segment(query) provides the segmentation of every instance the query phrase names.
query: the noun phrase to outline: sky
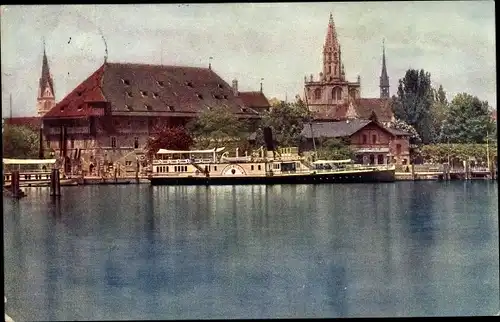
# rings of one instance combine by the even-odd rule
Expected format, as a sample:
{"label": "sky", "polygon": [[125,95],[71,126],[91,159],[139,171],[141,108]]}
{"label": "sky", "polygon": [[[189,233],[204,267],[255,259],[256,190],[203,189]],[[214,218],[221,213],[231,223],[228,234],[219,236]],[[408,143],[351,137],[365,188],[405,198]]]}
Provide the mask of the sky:
{"label": "sky", "polygon": [[107,44],[109,62],[123,62],[208,67],[210,56],[213,70],[229,84],[237,78],[240,91],[259,90],[262,77],[264,94],[270,99],[292,100],[295,95],[303,95],[304,76],[312,74],[316,80],[322,68],[322,54],[330,13],[333,13],[347,79],[354,82],[361,75],[361,97],[379,97],[379,83],[382,55],[382,40],[385,39],[386,55],[391,95],[396,93],[398,82],[409,68],[420,69],[430,72],[433,86],[442,85],[450,101],[457,93],[466,92],[488,101],[492,108],[496,108],[495,12],[493,1],[466,1],[404,2],[237,3],[195,4],[59,5],[1,6],[1,49],[2,115],[9,114],[9,95],[12,94],[12,116],[36,116],[37,87],[41,72],[44,39],[51,73],[55,83],[56,101],[60,100],[104,63],[105,51],[104,37]]}

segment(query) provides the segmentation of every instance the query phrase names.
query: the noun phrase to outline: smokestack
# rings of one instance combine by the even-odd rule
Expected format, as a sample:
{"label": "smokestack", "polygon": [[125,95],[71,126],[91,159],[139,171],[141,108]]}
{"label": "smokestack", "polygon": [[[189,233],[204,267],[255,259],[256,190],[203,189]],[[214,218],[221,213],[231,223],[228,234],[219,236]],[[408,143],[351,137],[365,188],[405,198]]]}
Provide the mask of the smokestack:
{"label": "smokestack", "polygon": [[234,95],[237,96],[238,96],[238,82],[235,78],[232,82],[232,86]]}

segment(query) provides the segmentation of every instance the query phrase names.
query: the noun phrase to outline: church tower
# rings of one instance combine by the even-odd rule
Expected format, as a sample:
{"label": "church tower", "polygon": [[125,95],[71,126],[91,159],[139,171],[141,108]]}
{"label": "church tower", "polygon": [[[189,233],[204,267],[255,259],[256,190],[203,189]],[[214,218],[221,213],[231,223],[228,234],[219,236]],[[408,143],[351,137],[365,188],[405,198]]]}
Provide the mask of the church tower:
{"label": "church tower", "polygon": [[341,51],[340,46],[338,40],[332,13],[330,15],[329,22],[324,46],[323,51],[323,76],[322,81],[344,80],[344,72],[342,63],[341,58]]}
{"label": "church tower", "polygon": [[389,88],[389,78],[387,74],[386,66],[385,51],[385,43],[383,40],[383,48],[382,65],[382,69],[380,79],[380,86],[379,84],[380,90],[380,98],[388,98],[390,97]]}
{"label": "church tower", "polygon": [[39,80],[39,85],[37,101],[37,112],[38,116],[43,116],[47,112],[54,106],[56,105],[55,100],[55,94],[54,89],[53,80],[50,74],[49,66],[44,43],[43,59],[42,64],[42,70],[41,77]]}

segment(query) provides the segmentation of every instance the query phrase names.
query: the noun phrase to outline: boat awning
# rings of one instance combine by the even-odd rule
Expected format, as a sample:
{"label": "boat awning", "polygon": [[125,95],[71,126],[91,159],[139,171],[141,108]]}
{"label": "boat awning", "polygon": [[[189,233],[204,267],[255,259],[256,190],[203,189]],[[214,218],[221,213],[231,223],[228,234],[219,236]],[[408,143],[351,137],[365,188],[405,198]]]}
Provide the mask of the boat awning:
{"label": "boat awning", "polygon": [[222,148],[203,150],[176,150],[158,149],[160,150],[156,153],[159,154],[199,154],[218,153],[224,150],[226,148],[224,147],[220,147]]}
{"label": "boat awning", "polygon": [[3,164],[8,165],[17,165],[36,164],[54,164],[56,161],[56,159],[9,159],[3,158]]}
{"label": "boat awning", "polygon": [[341,163],[350,163],[353,161],[350,159],[347,159],[343,160],[318,160],[312,163],[315,164],[321,164],[332,163],[336,164]]}

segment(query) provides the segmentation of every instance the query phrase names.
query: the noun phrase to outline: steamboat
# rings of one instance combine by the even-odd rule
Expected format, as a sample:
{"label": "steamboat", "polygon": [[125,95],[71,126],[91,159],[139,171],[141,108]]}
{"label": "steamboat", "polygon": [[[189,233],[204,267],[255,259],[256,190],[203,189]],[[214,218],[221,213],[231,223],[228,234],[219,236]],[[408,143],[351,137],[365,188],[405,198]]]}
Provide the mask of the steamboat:
{"label": "steamboat", "polygon": [[206,150],[195,150],[183,151],[160,149],[153,158],[148,177],[152,185],[214,185],[275,184],[300,184],[392,182],[395,182],[395,167],[390,165],[378,166],[370,166],[355,164],[350,160],[320,160],[313,162],[308,161],[305,157],[300,156],[296,147],[282,148],[275,151],[266,151],[263,146],[256,152],[251,155],[239,156],[236,149],[236,156],[230,157],[228,152],[222,147]]}

